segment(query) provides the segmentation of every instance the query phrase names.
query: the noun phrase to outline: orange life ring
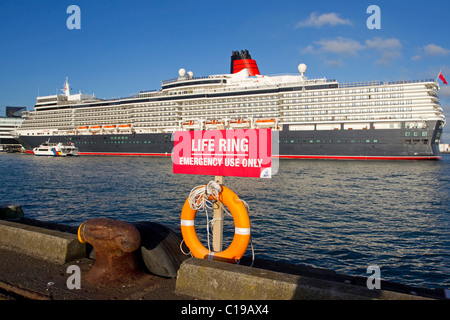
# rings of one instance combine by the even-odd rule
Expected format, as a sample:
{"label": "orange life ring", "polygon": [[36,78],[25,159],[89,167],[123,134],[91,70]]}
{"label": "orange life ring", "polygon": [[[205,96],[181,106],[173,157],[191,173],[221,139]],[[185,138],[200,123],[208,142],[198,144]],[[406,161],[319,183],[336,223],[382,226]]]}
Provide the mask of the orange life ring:
{"label": "orange life ring", "polygon": [[[225,186],[221,186],[222,190],[219,194],[219,201],[223,203],[230,211],[233,217],[235,228],[235,233],[232,242],[228,248],[220,252],[210,252],[207,248],[202,245],[197,236],[195,229],[195,216],[197,211],[190,207],[189,198],[186,200],[181,213],[181,229],[183,238],[185,243],[190,250],[193,256],[197,258],[236,263],[246,252],[250,239],[251,234],[250,229],[250,220],[245,205],[234,192]],[[211,195],[210,200],[215,200]]]}

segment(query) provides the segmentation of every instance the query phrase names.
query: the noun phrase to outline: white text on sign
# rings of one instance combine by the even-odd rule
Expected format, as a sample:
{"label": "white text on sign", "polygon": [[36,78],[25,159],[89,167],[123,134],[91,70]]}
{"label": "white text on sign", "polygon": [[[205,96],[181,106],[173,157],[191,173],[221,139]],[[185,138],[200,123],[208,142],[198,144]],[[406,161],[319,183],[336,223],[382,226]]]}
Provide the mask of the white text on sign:
{"label": "white text on sign", "polygon": [[[247,152],[249,149],[248,143],[249,143],[248,139],[218,139],[218,152]],[[192,140],[192,151],[195,152],[199,151],[202,152],[207,151],[212,152],[216,152],[215,147],[216,143],[214,139],[201,139],[197,140]]]}
{"label": "white text on sign", "polygon": [[173,165],[173,172],[181,174],[193,174],[223,176],[258,177],[270,178],[272,173],[272,133],[270,129],[240,129],[236,130],[216,130],[194,131],[184,131],[176,132],[174,136]]}

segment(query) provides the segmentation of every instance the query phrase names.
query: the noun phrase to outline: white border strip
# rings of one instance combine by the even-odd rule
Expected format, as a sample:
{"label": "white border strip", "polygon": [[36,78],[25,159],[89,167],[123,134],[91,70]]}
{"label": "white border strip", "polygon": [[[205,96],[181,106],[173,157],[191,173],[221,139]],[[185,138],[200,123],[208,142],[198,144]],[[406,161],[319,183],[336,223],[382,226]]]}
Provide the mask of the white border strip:
{"label": "white border strip", "polygon": [[241,228],[235,227],[235,233],[241,235],[250,235],[251,233],[250,228]]}
{"label": "white border strip", "polygon": [[195,220],[185,220],[181,219],[181,225],[184,226],[195,226]]}

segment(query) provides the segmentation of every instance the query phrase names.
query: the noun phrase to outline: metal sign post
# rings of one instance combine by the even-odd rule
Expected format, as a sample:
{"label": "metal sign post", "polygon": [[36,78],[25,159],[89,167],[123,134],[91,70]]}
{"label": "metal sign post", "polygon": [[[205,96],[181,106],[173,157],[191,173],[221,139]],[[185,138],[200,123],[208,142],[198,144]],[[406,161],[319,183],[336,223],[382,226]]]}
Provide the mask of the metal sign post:
{"label": "metal sign post", "polygon": [[[214,221],[213,228],[213,252],[221,252],[223,247],[223,220],[224,216],[223,205],[219,200],[214,205],[214,212],[213,217]],[[221,185],[225,184],[224,183],[224,176],[215,176],[215,182]]]}

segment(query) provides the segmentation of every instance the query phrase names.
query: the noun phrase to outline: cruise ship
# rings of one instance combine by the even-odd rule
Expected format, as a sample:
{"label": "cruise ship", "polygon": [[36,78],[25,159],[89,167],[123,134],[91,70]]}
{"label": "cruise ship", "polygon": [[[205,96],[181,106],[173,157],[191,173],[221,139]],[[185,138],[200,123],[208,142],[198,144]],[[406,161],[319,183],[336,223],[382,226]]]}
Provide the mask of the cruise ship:
{"label": "cruise ship", "polygon": [[138,95],[117,99],[100,99],[93,95],[71,94],[67,77],[62,94],[38,97],[34,110],[24,113],[24,122],[13,133],[28,153],[46,141],[76,144],[81,155],[140,156],[170,156],[173,148],[173,133],[180,130],[210,130],[260,128],[270,128],[279,132],[279,158],[313,159],[392,160],[434,160],[441,159],[439,148],[440,139],[445,123],[445,117],[438,98],[439,79],[395,81],[391,82],[374,81],[351,83],[342,83],[324,78],[310,79],[305,76],[307,69],[305,64],[298,65],[298,73],[269,76],[261,75],[257,63],[246,50],[232,52],[230,73],[197,77],[182,68],[178,71],[178,77],[162,82],[161,90],[141,91]]}

